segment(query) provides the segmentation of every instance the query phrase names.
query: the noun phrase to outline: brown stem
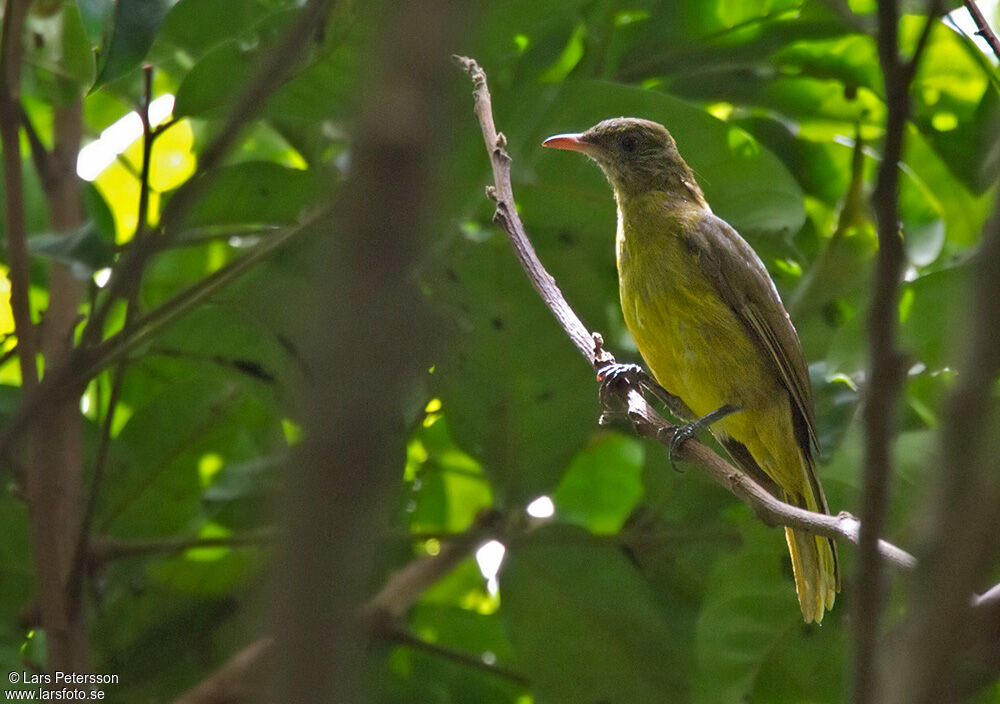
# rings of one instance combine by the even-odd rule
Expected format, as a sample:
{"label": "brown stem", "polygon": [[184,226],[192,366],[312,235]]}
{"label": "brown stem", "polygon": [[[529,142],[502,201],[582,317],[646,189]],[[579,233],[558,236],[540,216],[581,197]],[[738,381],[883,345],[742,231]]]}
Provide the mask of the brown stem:
{"label": "brown stem", "polygon": [[46,192],[52,191],[53,183],[51,156],[43,143],[26,110],[21,106],[21,122],[29,143],[33,164]]}
{"label": "brown stem", "polygon": [[[143,65],[144,89],[143,103],[139,111],[142,125],[142,156],[140,176],[140,191],[137,212],[137,224],[133,239],[137,241],[143,239],[149,227],[148,216],[150,189],[149,180],[150,176],[152,148],[155,136],[149,121],[149,108],[152,101],[152,90],[153,68],[149,65]],[[138,283],[134,289],[130,300],[135,300],[139,287]]]}
{"label": "brown stem", "polygon": [[905,359],[897,347],[899,287],[906,258],[898,223],[899,171],[905,128],[910,106],[909,87],[939,12],[937,0],[929,2],[927,22],[909,64],[903,61],[898,50],[899,0],[880,0],[878,7],[878,52],[883,74],[888,111],[882,157],[873,198],[879,244],[868,327],[871,367],[863,416],[865,435],[862,508],[858,566],[855,588],[857,596],[852,602],[854,611],[853,702],[865,704],[879,699],[878,633],[885,592],[885,578],[878,552],[878,537],[884,531],[893,465],[892,444],[896,431],[897,405],[905,374]]}
{"label": "brown stem", "polygon": [[255,688],[248,685],[247,681],[259,667],[264,655],[272,648],[273,640],[269,637],[262,637],[234,655],[213,674],[173,701],[173,704],[229,704],[243,699],[254,692]]}
{"label": "brown stem", "polygon": [[[83,426],[79,406],[80,385],[70,387],[63,397],[44,405],[36,421],[37,463],[29,483],[29,503],[34,549],[41,593],[42,624],[47,634],[50,669],[84,671],[89,668],[89,640],[80,586],[70,582],[75,542],[82,515],[82,481],[84,461]],[[50,223],[54,232],[69,233],[82,225],[82,192],[75,168],[82,134],[82,102],[78,99],[56,108],[53,121],[54,145],[48,161],[49,169],[47,194]],[[82,285],[62,263],[53,263],[50,269],[49,298],[42,338],[42,349],[47,370],[59,368],[72,352]]]}
{"label": "brown stem", "polygon": [[26,242],[27,234],[19,134],[21,121],[20,90],[20,76],[23,54],[23,34],[28,0],[8,0],[4,11],[2,33],[0,37],[0,140],[2,147],[5,203],[5,220],[12,310],[18,342],[22,389],[28,394],[37,386],[39,377],[36,359],[38,350],[29,299],[29,262]]}
{"label": "brown stem", "polygon": [[487,189],[487,194],[497,205],[494,219],[508,234],[516,255],[534,287],[578,350],[596,368],[615,360],[609,353],[596,354],[593,334],[588,331],[566,300],[554,279],[543,266],[528,239],[515,208],[510,173],[510,158],[506,151],[506,138],[496,130],[492,110],[491,98],[486,81],[486,74],[475,61],[467,57],[454,56],[453,60],[470,76],[474,85],[474,110],[489,152],[495,184]]}
{"label": "brown stem", "polygon": [[1000,40],[990,26],[985,17],[974,0],[964,0],[964,4],[975,23],[977,27],[976,34],[983,37],[990,47],[997,58],[1000,59]]}
{"label": "brown stem", "polygon": [[502,516],[495,512],[485,512],[469,531],[458,534],[444,543],[440,552],[436,555],[418,558],[392,574],[384,587],[366,603],[362,611],[362,619],[372,627],[377,627],[377,624],[392,623],[406,612],[426,589],[450,572],[484,542],[499,534]]}
{"label": "brown stem", "polygon": [[440,658],[448,660],[468,668],[474,669],[525,687],[530,684],[529,680],[523,675],[504,667],[488,663],[478,656],[424,640],[410,632],[398,627],[387,630],[380,634],[382,640],[399,645],[426,652]]}
{"label": "brown stem", "polygon": [[[394,3],[373,35],[376,43],[368,54],[370,70],[352,144],[352,172],[344,184],[334,237],[328,237],[316,263],[315,304],[306,327],[313,332],[306,363],[313,372],[306,393],[306,436],[289,471],[283,499],[287,536],[276,573],[276,635],[275,701],[358,701],[357,684],[368,637],[358,616],[375,569],[399,476],[399,450],[405,446],[406,426],[397,412],[411,385],[426,374],[434,335],[413,276],[433,210],[434,162],[447,94],[440,49],[461,37],[458,25],[468,4],[455,0],[428,0],[418,3]],[[342,372],[356,368],[378,369],[377,382]]]}
{"label": "brown stem", "polygon": [[273,530],[263,530],[255,532],[213,537],[172,538],[147,540],[124,540],[106,537],[92,539],[88,556],[89,563],[98,565],[119,559],[143,556],[152,554],[173,553],[195,548],[228,547],[236,547],[267,544],[273,541],[275,534]]}

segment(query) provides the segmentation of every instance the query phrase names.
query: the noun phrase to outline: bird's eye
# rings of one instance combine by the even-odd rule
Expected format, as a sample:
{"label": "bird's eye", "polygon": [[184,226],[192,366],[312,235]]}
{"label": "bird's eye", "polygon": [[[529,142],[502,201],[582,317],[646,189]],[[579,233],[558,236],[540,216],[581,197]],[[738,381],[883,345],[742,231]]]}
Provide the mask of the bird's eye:
{"label": "bird's eye", "polygon": [[627,134],[622,137],[620,141],[621,147],[625,152],[630,153],[635,152],[637,144],[636,139],[633,135]]}

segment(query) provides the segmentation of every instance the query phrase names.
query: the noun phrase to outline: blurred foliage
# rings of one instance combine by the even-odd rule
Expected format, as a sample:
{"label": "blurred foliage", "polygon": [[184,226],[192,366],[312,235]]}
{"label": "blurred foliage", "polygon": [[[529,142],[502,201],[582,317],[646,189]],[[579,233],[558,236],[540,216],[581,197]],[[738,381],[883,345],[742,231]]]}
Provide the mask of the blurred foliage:
{"label": "blurred foliage", "polygon": [[[669,126],[716,212],[736,226],[763,257],[798,326],[810,365],[824,455],[819,466],[833,510],[858,510],[860,441],[855,411],[865,382],[864,320],[876,241],[869,205],[886,111],[873,31],[873,3],[789,0],[481,0],[472,30],[459,47],[441,47],[440,71],[454,73],[434,226],[419,277],[448,340],[417,391],[400,479],[395,543],[379,559],[383,575],[441,546],[434,535],[462,532],[485,507],[508,511],[519,533],[510,540],[495,594],[471,558],[427,592],[406,619],[416,637],[518,672],[532,682],[528,687],[411,647],[376,647],[370,657],[373,702],[647,703],[836,702],[844,700],[853,549],[842,548],[846,590],[821,627],[801,624],[783,537],[695,471],[673,472],[660,446],[637,440],[625,426],[600,429],[593,373],[572,348],[525,279],[482,194],[490,171],[464,77],[447,62],[450,52],[473,55],[489,73],[498,125],[510,142],[518,207],[540,256],[589,328],[601,331],[619,359],[637,356],[620,317],[613,251],[614,205],[599,171],[584,160],[542,151],[540,139],[622,114],[651,118]],[[298,353],[309,338],[297,315],[310,302],[313,242],[307,239],[263,264],[135,352],[117,407],[96,522],[97,535],[136,539],[240,536],[267,527],[289,449],[299,439],[297,393],[310,376]],[[958,367],[970,257],[989,211],[1000,160],[1000,83],[992,60],[948,21],[936,25],[913,85],[913,117],[907,128],[900,217],[909,260],[899,315],[910,366],[890,539],[908,545],[944,399]],[[24,90],[26,111],[45,142],[51,138],[52,108],[82,95],[88,142],[141,104],[143,62],[154,66],[154,96],[175,95],[174,118],[153,149],[151,218],[170,212],[171,195],[191,174],[240,90],[280,37],[300,3],[293,0],[68,0],[32,13]],[[283,227],[338,188],[349,165],[356,104],[365,87],[369,40],[379,32],[379,11],[344,1],[312,38],[303,64],[278,88],[224,165],[209,173],[206,197],[181,221],[173,246],[155,257],[140,294],[141,305],[153,308]],[[89,588],[94,668],[120,677],[109,702],[165,701],[207,675],[255,634],[266,546],[235,544],[122,559],[101,568]],[[86,191],[87,224],[67,238],[50,234],[44,200],[24,148],[35,308],[45,309],[48,263],[62,261],[92,288],[137,228],[141,148],[136,133]],[[44,644],[44,633],[18,625],[35,589],[24,507],[12,494],[0,498],[0,664],[20,672]],[[91,382],[82,400],[92,473],[98,426],[108,411],[110,372]],[[19,399],[16,361],[0,365],[0,416],[8,417]],[[0,327],[5,352],[13,346],[8,289],[0,287]],[[553,498],[554,517],[528,518],[524,508],[540,495]],[[906,15],[901,40],[911,48],[925,20]],[[123,325],[123,309],[114,309],[108,332]]]}

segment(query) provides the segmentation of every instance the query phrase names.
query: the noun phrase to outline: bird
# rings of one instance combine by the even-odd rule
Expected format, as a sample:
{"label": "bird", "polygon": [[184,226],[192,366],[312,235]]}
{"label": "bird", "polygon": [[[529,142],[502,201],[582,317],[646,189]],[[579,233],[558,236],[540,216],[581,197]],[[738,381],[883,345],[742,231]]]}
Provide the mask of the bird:
{"label": "bird", "polygon": [[[816,469],[813,449],[819,450],[811,386],[799,338],[774,284],[759,256],[731,225],[714,214],[670,132],[659,123],[645,119],[623,117],[604,120],[581,133],[558,134],[543,141],[543,147],[579,151],[597,163],[610,183],[617,207],[616,256],[621,306],[625,323],[656,383],[679,398],[693,416],[674,439],[682,441],[706,426],[736,464],[779,499],[812,512],[830,513]],[[785,532],[799,604],[805,623],[820,622],[841,589],[836,546],[832,540],[787,527]],[[617,365],[606,373],[628,372],[629,365]]]}

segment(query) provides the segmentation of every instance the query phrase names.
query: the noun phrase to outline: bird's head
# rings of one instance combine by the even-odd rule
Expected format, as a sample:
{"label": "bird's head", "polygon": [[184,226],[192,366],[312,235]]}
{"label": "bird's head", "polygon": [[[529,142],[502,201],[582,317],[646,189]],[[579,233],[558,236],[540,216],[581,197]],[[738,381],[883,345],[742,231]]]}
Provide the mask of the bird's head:
{"label": "bird's head", "polygon": [[545,140],[542,146],[582,152],[597,162],[619,197],[636,195],[653,190],[675,192],[696,190],[700,199],[700,191],[695,183],[692,172],[679,153],[675,141],[666,128],[658,123],[643,119],[622,117],[605,120],[581,133],[556,135]]}

